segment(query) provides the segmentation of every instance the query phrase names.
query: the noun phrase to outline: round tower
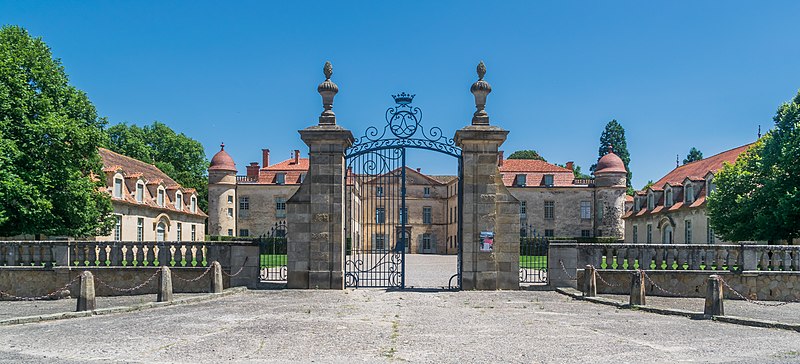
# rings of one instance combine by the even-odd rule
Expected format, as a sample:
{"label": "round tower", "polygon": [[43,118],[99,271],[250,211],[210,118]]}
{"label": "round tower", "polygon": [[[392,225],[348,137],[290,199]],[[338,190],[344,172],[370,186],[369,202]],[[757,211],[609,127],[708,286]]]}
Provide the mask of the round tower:
{"label": "round tower", "polygon": [[609,146],[608,153],[599,159],[594,172],[596,193],[595,196],[595,235],[623,238],[624,232],[624,223],[622,219],[624,212],[625,197],[627,189],[627,171],[621,158],[613,152],[612,146]]}
{"label": "round tower", "polygon": [[236,235],[236,203],[237,199],[236,194],[236,176],[237,170],[234,162],[230,155],[224,150],[224,142],[220,151],[213,156],[208,171],[208,230],[210,235]]}

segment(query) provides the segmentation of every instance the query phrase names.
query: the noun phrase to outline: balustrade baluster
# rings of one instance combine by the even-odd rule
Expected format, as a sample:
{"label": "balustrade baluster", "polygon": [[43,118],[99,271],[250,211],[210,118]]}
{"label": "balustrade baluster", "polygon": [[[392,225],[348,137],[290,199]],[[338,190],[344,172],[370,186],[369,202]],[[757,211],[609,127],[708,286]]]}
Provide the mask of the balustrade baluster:
{"label": "balustrade baluster", "polygon": [[760,249],[759,248],[758,253],[760,255],[759,264],[759,270],[769,270],[768,251],[765,249]]}
{"label": "balustrade baluster", "polygon": [[716,270],[722,270],[726,268],[727,264],[726,265],[727,255],[727,251],[723,249],[717,248],[716,250],[715,248],[716,260]]}
{"label": "balustrade baluster", "polygon": [[782,260],[782,267],[781,267],[783,271],[790,271],[792,270],[791,263],[792,265],[790,251],[788,250],[782,250],[781,253],[783,259]]}
{"label": "balustrade baluster", "polygon": [[655,262],[656,266],[655,269],[660,270],[664,269],[664,266],[666,258],[666,253],[664,249],[660,247],[659,247],[655,249]]}
{"label": "balustrade baluster", "polygon": [[677,259],[677,269],[679,270],[683,270],[688,268],[688,262],[689,252],[684,249],[679,249],[677,255],[676,253]]}
{"label": "balustrade baluster", "polygon": [[776,271],[780,270],[780,264],[782,261],[779,250],[771,250],[771,255],[770,259],[771,263],[771,270]]}
{"label": "balustrade baluster", "polygon": [[793,271],[800,271],[800,250],[794,248],[791,252],[793,263],[792,265]]}
{"label": "balustrade baluster", "polygon": [[143,266],[147,266],[149,265],[151,261],[149,255],[150,248],[149,247],[146,242],[142,245],[142,264]]}

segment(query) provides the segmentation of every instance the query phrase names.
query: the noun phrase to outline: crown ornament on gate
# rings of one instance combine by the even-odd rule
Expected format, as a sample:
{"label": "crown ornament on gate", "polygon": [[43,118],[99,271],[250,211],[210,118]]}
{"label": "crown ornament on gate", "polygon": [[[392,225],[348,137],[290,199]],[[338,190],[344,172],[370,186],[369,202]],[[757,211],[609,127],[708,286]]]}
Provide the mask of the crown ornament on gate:
{"label": "crown ornament on gate", "polygon": [[399,105],[407,105],[411,103],[412,103],[413,99],[415,96],[415,94],[408,94],[404,92],[400,92],[402,93],[395,95],[391,95],[396,103]]}
{"label": "crown ornament on gate", "polygon": [[317,88],[318,93],[322,96],[324,110],[319,117],[319,125],[336,125],[336,118],[332,108],[334,97],[338,92],[338,86],[333,82],[330,79],[333,73],[333,69],[330,62],[327,60],[323,68],[323,72],[326,78]]}
{"label": "crown ornament on gate", "polygon": [[477,109],[472,119],[472,125],[489,125],[489,116],[485,110],[486,100],[489,93],[491,93],[492,89],[489,83],[483,80],[486,72],[486,68],[484,63],[481,60],[477,67],[478,80],[471,86],[470,91],[474,96]]}

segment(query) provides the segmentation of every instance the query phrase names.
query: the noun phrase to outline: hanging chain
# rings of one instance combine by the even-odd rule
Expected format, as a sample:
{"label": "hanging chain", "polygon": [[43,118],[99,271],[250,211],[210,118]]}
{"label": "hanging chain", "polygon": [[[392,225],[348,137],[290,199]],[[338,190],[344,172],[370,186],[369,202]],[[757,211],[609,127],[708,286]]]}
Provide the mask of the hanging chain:
{"label": "hanging chain", "polygon": [[639,269],[638,271],[642,272],[649,283],[659,290],[670,295],[686,298],[688,297],[688,296],[667,290],[663,288],[654,282],[644,270]]}
{"label": "hanging chain", "polygon": [[559,262],[562,269],[566,276],[571,280],[577,280],[577,277],[570,275],[568,271],[566,269],[563,263],[563,260],[560,259]]}
{"label": "hanging chain", "polygon": [[613,287],[618,287],[621,285],[617,284],[611,284],[605,280],[603,278],[600,274],[598,270],[592,265],[591,267],[592,267],[594,271],[596,276],[600,281],[608,286]]}
{"label": "hanging chain", "polygon": [[68,283],[61,287],[47,294],[39,296],[31,297],[25,297],[17,296],[0,290],[0,296],[8,297],[14,300],[21,301],[32,301],[49,299],[51,297],[64,291],[80,279],[81,275],[78,275]]}
{"label": "hanging chain", "polygon": [[181,281],[188,282],[194,282],[199,280],[202,278],[209,272],[213,265],[209,265],[203,273],[199,276],[195,278],[191,279],[186,279],[179,276],[172,272],[172,276],[177,279]]}
{"label": "hanging chain", "polygon": [[145,286],[153,280],[162,271],[158,270],[153,274],[146,280],[140,284],[136,286],[129,288],[121,288],[110,285],[99,278],[94,276],[94,278],[99,284],[110,289],[114,291],[121,292],[131,292],[140,289]]}
{"label": "hanging chain", "polygon": [[234,277],[240,274],[245,266],[249,257],[245,257],[245,259],[238,271],[234,274],[231,274],[227,273],[223,270],[222,269],[222,274],[229,277]]}
{"label": "hanging chain", "polygon": [[723,285],[725,287],[731,291],[737,296],[742,299],[752,304],[769,307],[774,307],[786,305],[790,303],[797,303],[797,300],[772,303],[763,302],[751,299],[743,295],[739,292],[734,289],[721,277],[719,277],[719,280]]}

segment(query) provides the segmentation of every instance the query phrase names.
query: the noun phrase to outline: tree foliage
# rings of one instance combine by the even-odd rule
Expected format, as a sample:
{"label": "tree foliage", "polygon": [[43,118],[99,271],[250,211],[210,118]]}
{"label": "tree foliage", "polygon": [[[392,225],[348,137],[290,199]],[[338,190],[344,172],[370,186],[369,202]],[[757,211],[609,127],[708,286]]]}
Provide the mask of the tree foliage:
{"label": "tree foliage", "polygon": [[780,106],[774,118],[775,127],[738,158],[734,164],[727,164],[715,175],[714,182],[716,188],[709,198],[708,205],[711,224],[716,234],[729,241],[755,240],[791,240],[800,236],[800,168],[797,162],[800,158],[800,92],[793,100]]}
{"label": "tree foliage", "polygon": [[533,150],[520,150],[514,152],[510,155],[509,155],[507,159],[517,159],[536,160],[547,161],[543,157],[539,155],[537,151]]}
{"label": "tree foliage", "polygon": [[82,237],[108,233],[113,224],[110,214],[112,210],[110,197],[101,191],[105,181],[92,176],[103,176],[101,161],[97,149],[104,139],[103,128],[106,120],[97,117],[96,111],[85,93],[70,85],[60,60],[53,58],[50,48],[39,38],[32,37],[25,29],[15,26],[3,26],[0,30],[0,236],[12,236],[22,234],[38,234]]}
{"label": "tree foliage", "polygon": [[648,180],[646,184],[643,186],[642,190],[646,190],[655,184],[653,180]]}
{"label": "tree foliage", "polygon": [[118,153],[153,164],[184,187],[196,189],[198,194],[198,204],[203,211],[207,211],[207,178],[206,173],[209,163],[206,157],[202,144],[182,133],[179,134],[163,123],[156,121],[151,124],[140,127],[136,125],[118,124],[108,128],[109,143],[108,148]]}
{"label": "tree foliage", "polygon": [[[628,194],[632,195],[634,191],[631,184],[632,174],[629,167],[630,159],[630,155],[627,149],[627,145],[624,128],[615,119],[606,124],[600,138],[599,157],[600,158],[607,154],[609,145],[613,147],[613,152],[620,157],[624,164],[627,174],[627,182]],[[596,168],[596,164],[593,164],[590,168],[590,172],[594,173]]]}
{"label": "tree foliage", "polygon": [[701,151],[694,147],[692,147],[689,151],[686,157],[683,161],[683,165],[696,161],[703,159],[703,154]]}

